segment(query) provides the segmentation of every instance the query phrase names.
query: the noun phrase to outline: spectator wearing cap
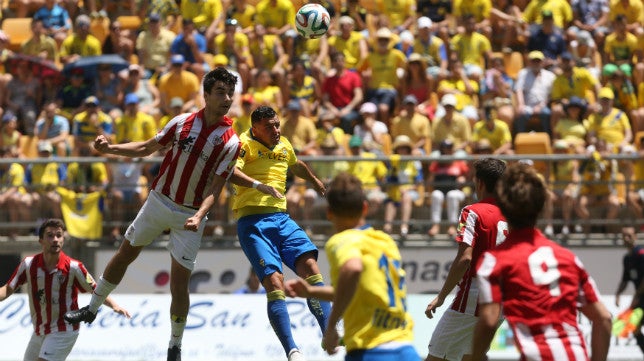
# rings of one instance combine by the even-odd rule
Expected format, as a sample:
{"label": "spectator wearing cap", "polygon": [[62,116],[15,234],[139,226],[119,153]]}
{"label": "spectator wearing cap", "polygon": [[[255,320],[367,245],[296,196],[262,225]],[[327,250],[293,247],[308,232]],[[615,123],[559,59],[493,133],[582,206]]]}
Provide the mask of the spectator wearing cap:
{"label": "spectator wearing cap", "polygon": [[34,75],[31,67],[36,65],[24,60],[18,63],[11,79],[8,83],[5,93],[4,104],[4,108],[13,112],[18,116],[18,128],[23,134],[32,135],[42,98],[40,79]]}
{"label": "spectator wearing cap", "polygon": [[575,96],[572,96],[564,107],[565,114],[556,124],[553,130],[553,141],[560,140],[564,141],[577,153],[585,153],[586,143],[586,138],[587,130],[585,125],[586,121],[586,115],[588,108],[588,104],[586,100]]}
{"label": "spectator wearing cap", "polygon": [[297,155],[308,155],[315,154],[316,149],[317,131],[314,121],[302,114],[302,109],[300,101],[293,99],[286,104],[286,113],[280,125],[280,129],[282,136],[286,137],[291,143]]}
{"label": "spectator wearing cap", "polygon": [[414,44],[415,40],[412,32],[408,30],[405,30],[400,33],[398,37],[398,41],[394,44],[393,48],[401,51],[408,58],[414,51]]}
{"label": "spectator wearing cap", "polygon": [[251,68],[253,67],[252,58],[250,52],[248,36],[242,31],[238,21],[229,17],[225,22],[224,32],[215,36],[214,39],[213,52],[218,56],[226,58],[226,65],[238,72],[240,76],[241,84],[243,84],[242,91],[246,91],[250,83],[251,77]]}
{"label": "spectator wearing cap", "polygon": [[[225,10],[226,14],[226,19],[233,19],[237,21],[242,33],[248,35],[252,33],[254,28],[254,20],[256,12],[256,8],[253,4],[247,0],[234,0],[230,2]],[[226,7],[226,3],[222,4]]]}
{"label": "spectator wearing cap", "polygon": [[466,75],[473,80],[478,81],[483,77],[483,68],[489,60],[491,53],[491,44],[488,38],[476,31],[476,20],[473,14],[467,14],[462,17],[462,23],[464,27],[464,32],[453,37],[450,44],[451,48],[455,53],[457,57],[463,65]]}
{"label": "spectator wearing cap", "polygon": [[[433,237],[439,233],[441,229],[443,208],[445,205],[447,222],[449,224],[446,234],[451,237],[456,236],[456,226],[461,206],[466,197],[463,187],[466,185],[466,178],[469,172],[468,164],[462,160],[438,160],[432,162],[429,167],[429,175],[427,179],[427,189],[431,194],[431,213],[430,218],[432,225],[427,234]],[[442,156],[454,156],[455,144],[450,139],[444,139],[436,148]]]}
{"label": "spectator wearing cap", "polygon": [[551,113],[549,105],[553,84],[556,77],[554,73],[544,68],[544,54],[540,51],[531,51],[528,55],[528,65],[519,71],[514,87],[514,93],[516,97],[516,104],[515,113],[517,116],[513,125],[513,134],[527,132],[530,120],[534,117],[538,118],[538,122],[543,130],[550,129],[550,115]]}
{"label": "spectator wearing cap", "polygon": [[77,114],[72,121],[72,134],[74,138],[74,155],[78,155],[82,148],[91,148],[95,138],[99,135],[104,135],[110,139],[113,134],[113,121],[111,117],[100,109],[100,102],[96,96],[88,96],[84,102],[85,110]]}
{"label": "spectator wearing cap", "polygon": [[527,26],[532,26],[542,24],[544,12],[552,14],[554,25],[561,29],[566,29],[568,24],[573,20],[573,16],[572,9],[568,1],[530,1],[523,12],[522,19]]}
{"label": "spectator wearing cap", "polygon": [[15,113],[10,110],[6,110],[2,115],[2,123],[0,129],[0,148],[5,149],[13,149],[18,150],[19,144],[19,140],[22,134],[18,129],[18,118]]}
{"label": "spectator wearing cap", "polygon": [[90,26],[90,18],[86,15],[79,15],[75,21],[74,32],[66,37],[62,43],[60,49],[60,53],[61,61],[65,64],[71,63],[77,60],[81,57],[88,56],[97,56],[102,54],[101,43],[97,38],[90,34],[89,30]]}
{"label": "spectator wearing cap", "polygon": [[170,55],[170,48],[176,36],[176,34],[161,25],[161,16],[157,13],[151,13],[148,19],[148,27],[137,35],[135,47],[141,63],[146,71],[144,78],[148,78],[154,74],[161,74],[165,71]]}
{"label": "spectator wearing cap", "polygon": [[497,107],[493,105],[490,105],[485,107],[485,114],[484,118],[475,123],[472,128],[471,143],[470,143],[472,150],[478,142],[483,139],[488,140],[492,149],[492,154],[514,154],[513,149],[512,151],[513,141],[511,131],[507,123],[498,117]]}
{"label": "spectator wearing cap", "polygon": [[92,94],[91,89],[85,82],[84,73],[83,68],[74,68],[70,72],[69,82],[60,89],[56,97],[56,101],[61,111],[61,115],[65,116],[68,119],[72,119],[75,115],[84,110],[84,100]]}
{"label": "spectator wearing cap", "polygon": [[147,26],[152,22],[154,18],[158,18],[161,26],[167,29],[175,29],[179,26],[178,22],[180,19],[181,12],[178,3],[174,1],[160,0],[154,0],[150,1],[144,1],[139,4],[139,14],[145,14],[144,19]]}
{"label": "spectator wearing cap", "polygon": [[440,37],[433,35],[432,30],[433,24],[429,17],[423,16],[418,19],[416,29],[417,27],[417,32],[414,43],[414,52],[421,55],[425,64],[427,73],[433,77],[437,77],[447,71],[448,61],[448,50],[446,44]]}
{"label": "spectator wearing cap", "polygon": [[632,67],[627,63],[621,63],[610,75],[605,77],[606,81],[605,86],[611,88],[615,96],[613,106],[627,113],[631,121],[633,129],[633,134],[636,134],[640,130],[644,130],[644,126],[638,112],[637,96],[635,92],[635,88],[631,80],[632,76]]}
{"label": "spectator wearing cap", "polygon": [[259,0],[256,5],[256,13],[255,20],[257,24],[261,24],[266,30],[266,33],[271,35],[282,36],[289,30],[295,30],[295,12],[296,10],[293,3],[288,0]]}
{"label": "spectator wearing cap", "polygon": [[161,101],[161,107],[166,114],[171,112],[169,105],[170,99],[177,97],[181,98],[184,102],[182,112],[189,112],[196,107],[196,102],[200,89],[200,80],[195,74],[184,69],[184,57],[179,54],[171,55],[170,61],[171,65],[169,72],[161,76],[158,83],[158,87]]}
{"label": "spectator wearing cap", "polygon": [[157,133],[157,128],[153,117],[139,110],[139,103],[140,99],[136,93],[127,93],[124,98],[124,113],[114,121],[114,132],[115,142],[119,143],[130,142],[142,142],[153,137]]}
{"label": "spectator wearing cap", "polygon": [[592,93],[596,99],[601,85],[598,80],[591,74],[589,70],[583,67],[578,67],[573,61],[572,54],[566,51],[560,55],[559,66],[561,73],[557,75],[553,83],[551,97],[550,95],[552,116],[551,123],[553,127],[563,114],[563,107],[570,97],[575,96],[582,98],[586,98],[588,93]]}
{"label": "spectator wearing cap", "polygon": [[360,116],[358,111],[359,107],[363,100],[364,96],[362,88],[362,80],[358,73],[346,69],[344,52],[335,52],[331,54],[331,66],[333,71],[332,75],[326,77],[322,84],[322,107],[324,111],[333,114],[335,118],[339,119],[339,126],[346,134],[353,134],[353,127]]}
{"label": "spectator wearing cap", "polygon": [[392,121],[390,132],[391,137],[395,140],[400,136],[404,136],[408,137],[411,143],[411,154],[415,155],[428,154],[431,150],[431,144],[432,134],[431,123],[429,119],[417,110],[418,101],[415,96],[410,94],[403,98],[401,110],[398,115]]}
{"label": "spectator wearing cap", "polygon": [[33,56],[48,60],[52,62],[58,61],[58,45],[54,39],[46,35],[42,20],[32,20],[31,25],[32,36],[21,45],[21,53],[26,55]]}
{"label": "spectator wearing cap", "polygon": [[307,117],[310,117],[317,112],[321,97],[321,89],[317,80],[312,76],[307,74],[309,70],[304,62],[300,60],[296,60],[291,63],[291,68],[288,77],[288,88],[286,95],[289,99],[299,101],[302,108],[302,114]]}
{"label": "spectator wearing cap", "polygon": [[328,43],[332,57],[334,53],[341,53],[344,55],[345,65],[346,69],[356,70],[366,59],[369,53],[368,45],[364,35],[355,28],[355,20],[350,16],[346,15],[341,17],[338,21],[339,27],[339,33],[329,36]]}
{"label": "spectator wearing cap", "polygon": [[633,137],[630,120],[625,112],[613,107],[614,97],[614,92],[609,87],[603,87],[599,92],[597,104],[593,108],[593,113],[589,116],[587,124],[587,144],[597,147],[597,142],[602,141],[606,143],[607,149],[619,151],[631,145]]}
{"label": "spectator wearing cap", "polygon": [[139,110],[154,117],[160,117],[160,111],[159,107],[161,101],[159,91],[155,84],[147,79],[143,79],[144,71],[139,64],[132,64],[121,74],[123,94],[133,93],[137,95],[139,99]]}
{"label": "spectator wearing cap", "polygon": [[369,102],[376,104],[378,108],[378,118],[386,124],[388,124],[393,111],[395,107],[398,94],[399,83],[398,70],[404,68],[406,64],[406,57],[401,51],[390,48],[390,42],[393,35],[389,28],[381,27],[376,33],[376,44],[375,51],[369,53],[363,67],[362,76],[367,90],[365,99]]}
{"label": "spectator wearing cap", "polygon": [[432,106],[429,101],[430,99],[430,94],[435,87],[433,79],[428,73],[426,64],[421,54],[413,53],[409,56],[404,73],[401,79],[401,94],[405,97],[412,94],[416,99],[417,103],[420,104],[419,109],[424,112],[428,112],[429,114],[433,114],[433,109],[427,108]]}
{"label": "spectator wearing cap", "polygon": [[418,184],[422,183],[423,177],[421,165],[419,161],[401,159],[401,157],[410,156],[415,146],[410,138],[404,134],[396,136],[392,145],[393,155],[391,155],[388,166],[387,183],[387,197],[385,201],[385,210],[383,231],[387,233],[392,233],[394,220],[399,208],[400,210],[400,225],[399,232],[401,237],[404,238],[409,234],[409,222],[411,218],[412,210],[414,202],[420,199],[420,195],[418,191]]}
{"label": "spectator wearing cap", "polygon": [[528,51],[532,51],[536,50],[541,51],[544,55],[544,66],[549,69],[556,64],[557,59],[563,52],[567,51],[567,44],[564,38],[564,34],[562,29],[556,27],[554,23],[553,14],[550,10],[544,10],[542,13],[542,23],[531,28],[531,31],[528,35],[528,43],[527,47]]}
{"label": "spectator wearing cap", "polygon": [[[184,101],[179,97],[175,97],[170,100],[169,105],[171,112],[165,115],[159,119],[157,128],[160,129],[164,128],[171,119],[180,114],[184,113],[183,109]],[[250,119],[249,122],[250,125]]]}
{"label": "spectator wearing cap", "polygon": [[52,145],[55,155],[61,157],[67,156],[71,154],[70,135],[70,131],[69,120],[61,115],[57,114],[59,109],[57,104],[54,100],[45,104],[41,113],[41,117],[37,121],[35,125],[34,134],[35,137],[42,141],[47,141]]}
{"label": "spectator wearing cap", "polygon": [[432,31],[447,44],[449,43],[450,37],[454,34],[455,30],[452,26],[456,21],[452,15],[453,10],[453,1],[449,0],[417,0],[416,13],[421,17],[428,17],[432,22]]}
{"label": "spectator wearing cap", "polygon": [[193,1],[182,1],[180,5],[180,12],[183,19],[188,19],[193,26],[202,33],[204,33],[215,23],[214,29],[217,29],[223,20],[224,13],[221,0],[195,0]]}
{"label": "spectator wearing cap", "polygon": [[[72,21],[68,12],[64,7],[60,6],[56,0],[45,0],[43,5],[33,14],[33,22],[38,21],[42,21],[43,33],[54,39],[55,43],[60,46],[72,28]],[[21,16],[19,11],[16,15],[18,17],[23,17],[27,15]]]}
{"label": "spectator wearing cap", "polygon": [[360,108],[360,117],[357,124],[354,126],[353,135],[361,139],[362,146],[366,151],[382,154],[383,152],[383,146],[385,143],[385,137],[389,136],[388,126],[383,122],[377,119],[377,108],[376,104],[369,102],[364,102]]}
{"label": "spectator wearing cap", "polygon": [[439,145],[444,141],[448,139],[453,143],[453,150],[461,155],[467,153],[467,147],[471,139],[471,126],[469,120],[463,115],[456,110],[457,100],[453,94],[445,94],[441,99],[441,106],[444,110],[444,114],[440,117],[435,118],[432,124],[432,135],[433,133],[432,143],[433,155],[438,155],[439,149]]}
{"label": "spectator wearing cap", "polygon": [[24,199],[29,209],[32,210],[31,215],[32,219],[41,218],[62,218],[61,210],[60,206],[61,202],[61,197],[56,191],[56,187],[60,185],[65,181],[66,175],[66,169],[64,164],[56,162],[52,157],[53,147],[48,141],[39,141],[37,145],[38,158],[52,159],[50,162],[44,163],[29,164],[25,171],[25,185],[28,194]]}
{"label": "spectator wearing cap", "polygon": [[210,69],[210,65],[206,63],[204,55],[207,51],[207,45],[206,38],[197,31],[193,22],[190,18],[184,18],[182,21],[182,31],[174,39],[170,48],[170,53],[173,55],[182,55],[184,58],[184,62],[187,63],[187,69],[194,73],[200,80]]}

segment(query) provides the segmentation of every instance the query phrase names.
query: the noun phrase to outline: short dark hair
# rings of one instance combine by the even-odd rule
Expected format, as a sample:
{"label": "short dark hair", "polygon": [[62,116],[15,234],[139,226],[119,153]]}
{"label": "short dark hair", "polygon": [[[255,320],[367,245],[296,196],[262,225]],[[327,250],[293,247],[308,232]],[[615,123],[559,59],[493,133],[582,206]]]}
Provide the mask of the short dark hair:
{"label": "short dark hair", "polygon": [[475,174],[476,178],[484,183],[485,187],[488,192],[493,193],[496,191],[496,185],[504,173],[506,169],[506,163],[501,160],[493,158],[485,158],[474,161]]}
{"label": "short dark hair", "polygon": [[251,123],[254,124],[260,122],[264,119],[270,119],[274,118],[277,114],[277,113],[272,107],[263,105],[261,106],[260,106],[251,113]]}
{"label": "short dark hair", "polygon": [[205,94],[209,94],[217,81],[220,81],[229,86],[233,89],[238,81],[236,76],[227,70],[223,67],[218,67],[213,70],[209,72],[204,76],[203,83],[203,90]]}
{"label": "short dark hair", "polygon": [[497,191],[498,205],[511,228],[517,228],[534,227],[548,197],[546,184],[534,168],[528,165],[521,163],[516,163],[509,166],[500,180],[497,185]]}
{"label": "short dark hair", "polygon": [[43,239],[45,230],[47,228],[57,228],[55,229],[61,228],[64,232],[66,229],[65,223],[61,219],[53,218],[52,219],[48,219],[43,222],[39,228],[38,232],[39,238],[39,239]]}
{"label": "short dark hair", "polygon": [[365,197],[363,190],[361,181],[353,175],[343,171],[333,178],[327,190],[326,195],[329,211],[335,215],[342,217],[355,218],[361,218]]}

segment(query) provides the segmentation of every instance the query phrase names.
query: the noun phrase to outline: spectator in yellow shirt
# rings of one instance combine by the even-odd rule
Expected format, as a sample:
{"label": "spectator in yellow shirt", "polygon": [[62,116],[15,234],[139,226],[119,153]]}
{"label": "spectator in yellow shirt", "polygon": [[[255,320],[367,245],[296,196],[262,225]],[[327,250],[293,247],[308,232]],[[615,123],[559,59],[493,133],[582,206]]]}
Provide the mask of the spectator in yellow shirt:
{"label": "spectator in yellow shirt", "polygon": [[64,65],[75,61],[84,56],[97,56],[102,54],[101,43],[97,38],[90,34],[89,30],[90,26],[90,18],[86,15],[79,15],[76,19],[74,28],[75,32],[65,38],[60,48],[60,58]]}
{"label": "spectator in yellow shirt", "polygon": [[282,36],[289,30],[295,30],[295,8],[292,2],[288,0],[260,0],[256,6],[256,16],[255,18],[256,24],[260,24],[264,26],[268,34]]}
{"label": "spectator in yellow shirt", "polygon": [[465,30],[463,34],[459,34],[453,37],[451,43],[451,47],[454,52],[463,65],[467,76],[476,81],[478,81],[482,78],[484,69],[491,55],[491,44],[488,38],[476,31],[476,20],[473,15],[468,14],[463,17],[463,22]]}
{"label": "spectator in yellow shirt", "polygon": [[607,147],[610,151],[623,149],[631,145],[633,136],[629,119],[625,112],[613,107],[614,93],[610,88],[605,87],[600,90],[598,104],[595,105],[595,112],[590,115],[587,124],[588,134],[587,144],[596,146],[600,140],[606,143]]}
{"label": "spectator in yellow shirt", "polygon": [[642,34],[642,27],[644,24],[644,6],[642,2],[638,0],[611,0],[610,3],[609,17],[609,21],[614,28],[614,23],[620,15],[624,16],[626,19],[626,29],[633,34],[638,36]]}
{"label": "spectator in yellow shirt", "polygon": [[184,63],[184,57],[179,54],[175,54],[170,58],[171,67],[169,72],[160,77],[158,86],[161,99],[161,106],[164,112],[168,113],[172,112],[169,105],[170,99],[177,97],[181,98],[184,103],[182,109],[183,112],[190,112],[195,106],[195,102],[199,93],[200,87],[200,82],[196,75],[188,71],[183,69]]}

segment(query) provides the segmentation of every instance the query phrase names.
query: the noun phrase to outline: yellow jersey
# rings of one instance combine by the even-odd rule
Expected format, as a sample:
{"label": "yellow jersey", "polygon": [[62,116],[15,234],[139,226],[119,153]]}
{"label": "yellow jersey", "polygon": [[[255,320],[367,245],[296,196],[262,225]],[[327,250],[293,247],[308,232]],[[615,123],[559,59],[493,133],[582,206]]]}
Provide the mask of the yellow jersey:
{"label": "yellow jersey", "polygon": [[85,164],[82,168],[78,162],[73,162],[67,166],[66,185],[70,188],[80,186],[91,186],[100,187],[108,183],[108,172],[104,163],[98,162],[94,162],[89,164]]}
{"label": "yellow jersey", "polygon": [[[281,137],[279,142],[274,148],[270,149],[255,139],[252,135],[252,128],[240,136],[242,145],[236,166],[247,175],[265,184],[276,188],[280,193],[285,194],[287,172],[289,167],[297,162],[297,157],[290,143],[285,137]],[[253,188],[234,186],[233,210],[236,218],[254,214],[270,213],[280,211],[286,211],[286,198],[277,199]]]}
{"label": "yellow jersey", "polygon": [[95,56],[102,55],[102,49],[101,42],[97,38],[90,34],[88,34],[86,38],[82,39],[76,35],[72,34],[64,39],[60,47],[60,56],[64,57],[65,56],[76,54],[83,56]]}
{"label": "yellow jersey", "polygon": [[220,0],[199,0],[197,1],[182,1],[180,6],[181,14],[184,19],[191,19],[197,29],[210,26],[213,21],[216,20],[223,10],[222,4]]}
{"label": "yellow jersey", "polygon": [[638,38],[634,35],[628,32],[627,31],[625,38],[621,40],[617,38],[617,33],[612,33],[606,37],[604,45],[604,52],[608,54],[610,59],[614,62],[625,61],[630,63],[635,53],[638,49]]}
{"label": "yellow jersey", "polygon": [[250,114],[243,114],[233,119],[233,129],[238,136],[247,131],[250,129],[252,121],[251,120]]}
{"label": "yellow jersey", "polygon": [[416,5],[414,0],[399,0],[395,1],[387,0],[378,0],[376,5],[380,12],[386,16],[389,21],[388,25],[392,27],[397,27],[402,25],[408,17],[415,16]]}
{"label": "yellow jersey", "polygon": [[406,65],[406,57],[400,50],[394,49],[390,49],[386,54],[382,54],[375,52],[371,52],[368,56],[365,63],[365,68],[371,68],[372,72],[368,88],[373,89],[396,89],[400,81],[397,75],[397,68],[404,68]]}
{"label": "yellow jersey", "polygon": [[452,7],[453,11],[452,15],[457,18],[461,18],[463,16],[467,14],[473,15],[476,20],[476,22],[480,22],[486,19],[490,18],[490,15],[492,7],[492,2],[489,0],[454,0]]}
{"label": "yellow jersey", "polygon": [[410,342],[413,338],[413,321],[406,309],[406,292],[405,275],[399,250],[392,238],[384,232],[368,228],[346,230],[331,237],[325,246],[330,268],[331,284],[337,287],[340,269],[348,261],[356,258],[361,260],[363,268],[356,291],[343,316],[345,333],[344,338],[347,352],[362,349],[371,349],[388,342]]}
{"label": "yellow jersey", "polygon": [[[251,54],[262,60],[262,65],[260,66],[267,69],[271,69],[277,62],[279,60],[278,57],[277,47],[279,46],[279,38],[275,35],[267,34],[263,36],[264,47],[260,47],[259,43],[256,41],[251,42],[249,47]],[[257,60],[255,66],[260,67]]]}
{"label": "yellow jersey", "polygon": [[625,137],[625,132],[627,129],[631,129],[630,122],[625,112],[616,108],[612,108],[608,115],[604,116],[597,113],[591,114],[587,122],[587,128],[589,132],[595,132],[598,138],[605,140],[609,144],[616,146],[621,144]]}
{"label": "yellow jersey", "polygon": [[185,102],[190,101],[194,95],[199,93],[200,87],[200,81],[196,75],[188,71],[183,71],[177,75],[173,73],[167,73],[161,76],[158,87],[159,91],[167,97],[165,98],[169,100],[175,97],[179,97]]}
{"label": "yellow jersey", "polygon": [[452,50],[456,51],[460,60],[464,64],[476,65],[484,68],[485,64],[485,58],[484,54],[491,51],[491,44],[488,38],[481,34],[474,31],[472,34],[459,34],[454,36],[451,41],[451,46]]}
{"label": "yellow jersey", "polygon": [[345,57],[345,65],[347,69],[357,69],[361,66],[360,61],[360,48],[359,43],[364,37],[362,33],[356,31],[352,31],[348,39],[345,39],[339,35],[331,36],[328,41],[329,47],[334,49],[338,52],[342,52]]}
{"label": "yellow jersey", "polygon": [[494,128],[491,131],[486,125],[486,120],[477,121],[474,125],[471,136],[472,142],[477,142],[482,139],[487,139],[490,143],[491,147],[495,150],[505,144],[512,142],[512,135],[507,123],[498,119],[494,119]]}
{"label": "yellow jersey", "polygon": [[572,9],[569,3],[565,0],[531,0],[528,4],[523,13],[523,20],[528,23],[533,23],[542,24],[542,13],[545,9],[551,11],[553,15],[553,21],[556,26],[563,29],[566,28],[566,24],[573,20],[573,16]]}
{"label": "yellow jersey", "polygon": [[7,170],[0,170],[0,192],[4,193],[11,188],[16,187],[19,193],[23,194],[27,193],[24,187],[25,179],[25,171],[22,165],[16,163],[12,163]]}
{"label": "yellow jersey", "polygon": [[387,172],[387,167],[382,161],[368,160],[370,159],[377,158],[376,154],[366,152],[362,152],[360,156],[361,160],[351,161],[349,163],[349,173],[357,177],[361,182],[364,189],[372,189],[378,187],[378,180],[386,176]]}
{"label": "yellow jersey", "polygon": [[638,21],[640,24],[644,23],[644,5],[641,1],[637,0],[629,0],[627,6],[624,6],[621,0],[612,0],[610,1],[608,18],[610,22],[613,22],[618,15],[625,15],[628,24],[632,24]]}
{"label": "yellow jersey", "polygon": [[[289,24],[295,29],[295,9],[293,3],[287,0],[260,0],[256,6],[256,14],[255,21],[260,24],[264,25],[265,28],[281,28],[287,24]],[[275,2],[275,4],[271,3]]]}
{"label": "yellow jersey", "polygon": [[116,142],[119,143],[126,141],[133,142],[139,142],[146,141],[151,138],[154,137],[157,131],[156,124],[153,117],[140,111],[138,111],[134,117],[130,116],[124,114],[116,119],[115,124],[115,134]]}
{"label": "yellow jersey", "polygon": [[387,195],[390,200],[396,202],[400,202],[402,198],[402,191],[416,188],[415,187],[417,178],[419,176],[420,164],[418,161],[408,160],[400,160],[400,154],[391,154],[389,162],[391,167],[388,169],[387,184]]}
{"label": "yellow jersey", "polygon": [[571,76],[569,77],[564,74],[557,75],[552,85],[551,98],[553,100],[558,100],[575,96],[586,99],[586,91],[594,91],[596,85],[599,81],[585,68],[577,67],[573,67]]}

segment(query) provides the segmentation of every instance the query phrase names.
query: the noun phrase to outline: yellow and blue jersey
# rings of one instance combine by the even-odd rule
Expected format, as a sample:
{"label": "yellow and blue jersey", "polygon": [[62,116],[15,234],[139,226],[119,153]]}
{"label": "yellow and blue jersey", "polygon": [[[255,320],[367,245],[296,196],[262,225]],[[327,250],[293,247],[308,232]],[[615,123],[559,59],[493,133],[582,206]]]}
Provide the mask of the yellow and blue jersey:
{"label": "yellow and blue jersey", "polygon": [[[244,133],[240,137],[242,145],[236,166],[247,175],[267,185],[274,187],[284,195],[286,188],[286,180],[288,168],[297,162],[297,158],[292,146],[285,137],[281,137],[279,143],[272,150],[253,138],[251,129]],[[286,199],[277,199],[269,195],[260,192],[256,189],[234,186],[235,194],[233,205],[233,209],[237,218],[252,214],[267,213],[281,211],[286,211]]]}
{"label": "yellow and blue jersey", "polygon": [[406,309],[406,292],[405,275],[399,250],[393,239],[385,233],[371,228],[346,230],[331,237],[324,247],[329,261],[332,286],[337,286],[340,268],[348,261],[357,258],[361,260],[363,268],[355,295],[343,315],[345,335],[344,339],[347,352],[362,349],[372,349],[387,342],[411,342],[413,338],[413,321]]}

